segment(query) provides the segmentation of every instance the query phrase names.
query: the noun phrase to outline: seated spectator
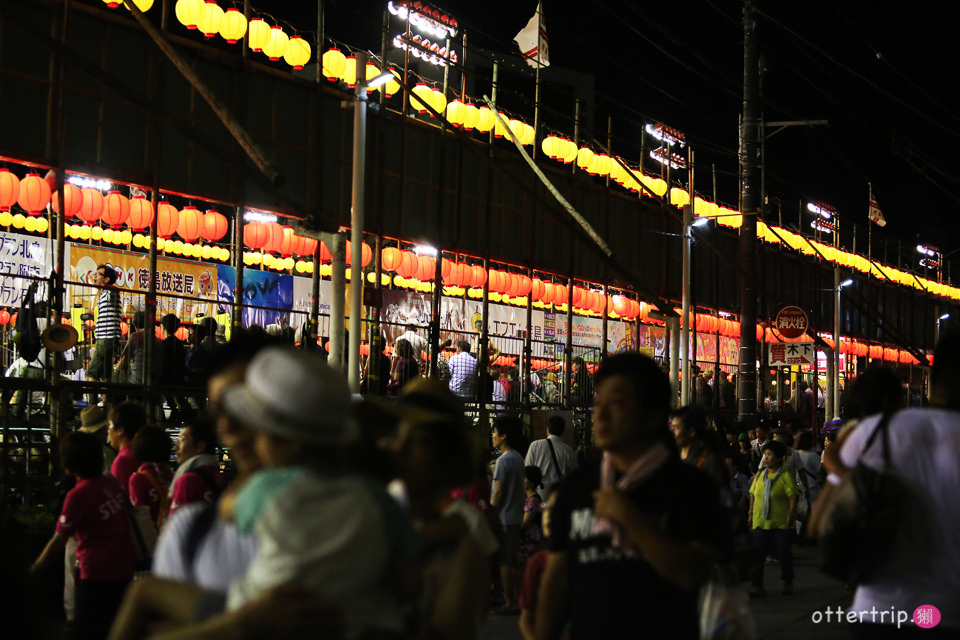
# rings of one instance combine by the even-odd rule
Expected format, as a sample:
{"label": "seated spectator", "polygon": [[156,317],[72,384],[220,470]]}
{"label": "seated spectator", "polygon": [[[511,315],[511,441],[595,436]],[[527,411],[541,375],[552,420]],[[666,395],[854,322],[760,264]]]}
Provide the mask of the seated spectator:
{"label": "seated spectator", "polygon": [[[131,447],[135,456],[141,463],[136,472],[131,475],[128,482],[129,495],[131,503],[135,509],[149,511],[149,518],[145,526],[140,526],[148,551],[152,553],[156,543],[162,508],[173,475],[169,465],[171,445],[170,438],[162,428],[155,426],[148,426],[138,430]],[[143,524],[147,519],[140,517],[137,524]]]}
{"label": "seated spectator", "polygon": [[80,578],[77,582],[74,627],[77,640],[102,640],[106,637],[134,571],[134,553],[126,508],[126,498],[116,479],[102,473],[102,458],[101,443],[94,435],[82,432],[68,433],[61,441],[60,452],[64,472],[77,478],[77,485],[67,493],[55,533],[30,570],[35,573],[48,564],[62,562],[67,539],[76,536]]}
{"label": "seated spectator", "polygon": [[[519,600],[521,610],[519,624],[524,640],[533,640],[537,639],[536,630],[536,613],[540,589],[540,584],[549,553],[547,549],[542,549],[528,559],[522,584]],[[544,540],[550,539],[550,511],[556,500],[557,485],[553,485],[547,489],[546,501],[542,503],[541,524],[542,535]]]}
{"label": "seated spectator", "polygon": [[170,516],[181,506],[195,503],[212,504],[222,491],[226,483],[219,469],[219,462],[216,457],[217,441],[215,429],[212,422],[205,418],[197,418],[182,426],[176,445],[176,454],[178,466],[169,489]]}
{"label": "seated spectator", "polygon": [[252,361],[244,384],[227,390],[222,399],[224,410],[256,432],[256,445],[266,465],[237,492],[221,501],[221,513],[233,517],[240,531],[255,531],[261,545],[245,576],[230,585],[226,606],[234,611],[269,588],[294,580],[320,598],[334,601],[342,607],[348,637],[354,637],[365,630],[399,632],[402,627],[394,566],[412,551],[412,528],[383,489],[349,470],[346,446],[358,438],[359,430],[352,416],[350,393],[345,380],[312,353],[277,347],[264,350]]}
{"label": "seated spectator", "polygon": [[414,352],[410,343],[405,340],[401,339],[395,342],[394,347],[394,357],[391,368],[390,377],[390,383],[388,387],[388,395],[395,395],[409,381],[418,377],[420,372],[418,360],[414,356]]}
{"label": "seated spectator", "polygon": [[136,433],[147,424],[147,415],[143,406],[135,402],[127,401],[116,405],[109,412],[107,439],[110,446],[118,453],[111,466],[111,474],[116,478],[124,492],[128,491],[130,477],[140,468],[140,462],[136,457],[131,446]]}

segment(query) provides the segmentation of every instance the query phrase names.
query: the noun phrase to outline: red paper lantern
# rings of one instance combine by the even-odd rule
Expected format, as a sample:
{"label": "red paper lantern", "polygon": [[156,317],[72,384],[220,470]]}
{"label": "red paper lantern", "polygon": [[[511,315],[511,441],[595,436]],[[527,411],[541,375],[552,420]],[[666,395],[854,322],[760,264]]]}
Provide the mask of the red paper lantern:
{"label": "red paper lantern", "polygon": [[442,273],[442,283],[446,286],[461,286],[463,275],[463,265],[454,263],[450,263],[450,267],[446,273]]}
{"label": "red paper lantern", "polygon": [[11,318],[10,314],[5,308],[0,311],[0,325],[5,325],[9,322]]}
{"label": "red paper lantern", "polygon": [[203,219],[203,215],[195,206],[186,206],[180,213],[179,219],[176,231],[177,235],[190,243],[200,237]]}
{"label": "red paper lantern", "polygon": [[[373,252],[369,245],[365,243],[361,243],[361,263],[362,267],[368,266],[372,260]],[[346,257],[346,265],[351,267],[352,259],[352,243],[347,240]]]}
{"label": "red paper lantern", "polygon": [[453,264],[451,261],[445,258],[441,258],[441,277],[446,278],[449,274],[452,268]]}
{"label": "red paper lantern", "polygon": [[92,224],[100,220],[102,212],[104,199],[100,191],[90,188],[81,188],[82,203],[80,209],[77,213],[78,218],[87,224]]}
{"label": "red paper lantern", "polygon": [[6,168],[0,168],[0,211],[8,211],[13,204],[17,202],[19,196],[20,184],[20,179]]}
{"label": "red paper lantern", "polygon": [[526,296],[531,293],[532,287],[532,282],[531,278],[525,275],[522,275],[518,277],[520,283],[518,293],[518,295],[522,296]]}
{"label": "red paper lantern", "polygon": [[402,257],[401,251],[397,248],[393,247],[387,247],[382,250],[381,257],[381,269],[385,271],[396,271],[400,264]]}
{"label": "red paper lantern", "polygon": [[425,282],[434,280],[435,276],[436,266],[435,259],[427,256],[419,256],[418,258],[419,264],[418,275],[416,276],[418,280]]}
{"label": "red paper lantern", "polygon": [[488,277],[487,271],[480,265],[475,265],[469,267],[470,271],[468,274],[466,264],[464,267],[464,281],[469,276],[471,276],[471,283],[474,288],[481,288],[486,284]]}
{"label": "red paper lantern", "polygon": [[534,301],[539,301],[543,299],[545,291],[545,287],[543,282],[538,278],[533,278],[531,285],[531,290],[530,292]]}
{"label": "red paper lantern", "polygon": [[555,293],[555,288],[553,283],[547,282],[542,284],[544,288],[544,292],[540,300],[546,304],[551,304],[553,300]]}
{"label": "red paper lantern", "polygon": [[110,191],[104,199],[104,205],[101,217],[102,221],[109,225],[113,229],[117,229],[122,227],[129,217],[130,213],[130,203],[127,197],[122,195],[119,191]]}
{"label": "red paper lantern", "polygon": [[285,225],[281,225],[282,232],[280,237],[279,248],[279,252],[282,257],[289,257],[297,247],[296,244],[294,231],[292,226]]}
{"label": "red paper lantern", "polygon": [[201,236],[209,242],[217,242],[225,236],[228,230],[228,222],[226,216],[215,210],[208,210],[203,215],[203,223],[201,231]]}
{"label": "red paper lantern", "polygon": [[319,241],[317,239],[308,237],[301,237],[300,250],[299,255],[303,257],[313,257],[316,253]]}
{"label": "red paper lantern", "polygon": [[249,222],[243,226],[243,242],[246,247],[256,250],[264,247],[268,239],[269,232],[265,224],[258,222]]}
{"label": "red paper lantern", "polygon": [[127,224],[133,231],[140,231],[148,227],[152,224],[154,216],[154,211],[152,203],[143,196],[135,196],[129,200],[129,216],[127,220]]}
{"label": "red paper lantern", "polygon": [[29,173],[20,183],[19,187],[18,204],[31,215],[36,215],[43,211],[49,203],[51,198],[51,190],[49,184],[38,173]]}
{"label": "red paper lantern", "polygon": [[555,285],[555,291],[554,304],[559,305],[564,305],[568,303],[569,299],[569,286]]}
{"label": "red paper lantern", "polygon": [[[79,211],[82,205],[82,194],[80,188],[67,182],[64,186],[64,201],[65,209],[64,218],[69,219],[74,218]],[[59,192],[54,192],[51,199],[53,210],[59,214]]]}
{"label": "red paper lantern", "polygon": [[178,230],[180,218],[180,213],[173,205],[168,202],[161,202],[157,209],[157,230],[158,236],[165,239],[169,239]]}
{"label": "red paper lantern", "polygon": [[502,283],[501,285],[502,277],[501,272],[491,269],[488,272],[489,291],[498,293],[501,291]]}
{"label": "red paper lantern", "polygon": [[272,253],[279,253],[281,250],[281,245],[283,238],[283,226],[276,222],[268,222],[270,223],[265,223],[268,235],[267,240],[263,248],[264,251]]}
{"label": "red paper lantern", "polygon": [[332,254],[329,249],[322,240],[320,243],[320,261],[325,263],[328,262],[332,262]]}
{"label": "red paper lantern", "polygon": [[403,278],[415,278],[419,267],[419,261],[416,255],[409,251],[402,251],[401,263],[396,272]]}

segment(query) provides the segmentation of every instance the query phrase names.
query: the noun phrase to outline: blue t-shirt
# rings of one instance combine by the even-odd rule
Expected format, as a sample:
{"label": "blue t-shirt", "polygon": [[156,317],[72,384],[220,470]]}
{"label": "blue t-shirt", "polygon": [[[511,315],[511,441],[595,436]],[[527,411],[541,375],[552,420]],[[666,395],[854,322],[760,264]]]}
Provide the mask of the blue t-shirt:
{"label": "blue t-shirt", "polygon": [[524,473],[524,461],[521,455],[515,450],[511,449],[497,459],[494,469],[492,494],[496,493],[501,481],[503,485],[502,498],[503,503],[499,515],[500,522],[504,525],[520,525],[523,519],[525,496],[523,487]]}

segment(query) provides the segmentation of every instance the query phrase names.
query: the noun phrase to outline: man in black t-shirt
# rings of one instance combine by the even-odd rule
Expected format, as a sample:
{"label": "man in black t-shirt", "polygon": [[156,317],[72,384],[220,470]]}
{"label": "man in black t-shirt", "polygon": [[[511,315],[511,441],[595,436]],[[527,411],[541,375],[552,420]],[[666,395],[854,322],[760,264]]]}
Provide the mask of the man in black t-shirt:
{"label": "man in black t-shirt", "polygon": [[702,471],[682,463],[671,445],[667,422],[670,393],[669,381],[651,359],[633,352],[608,358],[595,375],[594,441],[604,452],[602,466],[582,469],[563,481],[551,514],[550,552],[543,578],[536,628],[540,639],[560,638],[566,622],[570,623],[570,638],[698,638],[697,594],[725,541],[727,520],[719,499],[719,489]]}

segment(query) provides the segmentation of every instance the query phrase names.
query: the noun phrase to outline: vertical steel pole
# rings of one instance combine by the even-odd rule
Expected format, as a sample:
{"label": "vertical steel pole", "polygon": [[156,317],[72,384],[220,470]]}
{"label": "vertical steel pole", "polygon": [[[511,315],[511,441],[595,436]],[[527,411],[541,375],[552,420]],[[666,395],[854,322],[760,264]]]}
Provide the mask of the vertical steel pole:
{"label": "vertical steel pole", "polygon": [[353,173],[351,223],[351,240],[352,244],[351,267],[349,356],[347,360],[347,376],[351,391],[359,394],[360,378],[361,312],[363,283],[362,251],[365,199],[366,129],[367,92],[366,87],[366,65],[368,56],[367,52],[356,52],[356,76],[354,110]]}

